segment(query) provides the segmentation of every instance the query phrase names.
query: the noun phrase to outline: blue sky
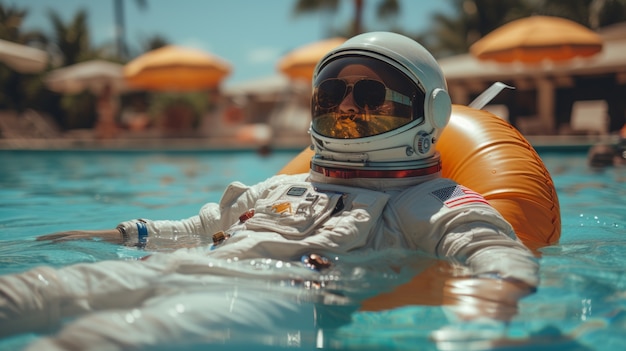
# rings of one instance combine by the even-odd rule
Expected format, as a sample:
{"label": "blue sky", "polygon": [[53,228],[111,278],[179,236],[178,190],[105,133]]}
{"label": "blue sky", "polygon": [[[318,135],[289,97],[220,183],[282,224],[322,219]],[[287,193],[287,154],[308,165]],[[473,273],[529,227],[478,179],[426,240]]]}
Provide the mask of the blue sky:
{"label": "blue sky", "polygon": [[[126,19],[126,35],[129,46],[137,51],[142,38],[146,38],[158,33],[174,44],[196,48],[208,51],[229,61],[234,70],[224,83],[233,83],[277,74],[276,65],[280,57],[296,47],[325,38],[324,27],[331,25],[336,27],[351,17],[351,1],[343,1],[338,13],[331,17],[314,14],[295,17],[291,14],[296,0],[147,0],[148,7],[141,11],[133,0],[124,0]],[[36,29],[48,32],[50,26],[48,10],[53,8],[65,21],[69,21],[81,7],[87,10],[92,40],[96,45],[113,43],[114,33],[113,0],[2,0],[3,5],[15,5],[28,10],[28,15],[23,25],[24,29]],[[435,12],[447,12],[451,9],[448,1],[413,0],[401,0],[402,13],[398,18],[400,25],[407,31],[413,33],[426,31]],[[385,29],[385,24],[374,21],[374,7],[378,0],[366,0],[365,17],[369,30]]]}

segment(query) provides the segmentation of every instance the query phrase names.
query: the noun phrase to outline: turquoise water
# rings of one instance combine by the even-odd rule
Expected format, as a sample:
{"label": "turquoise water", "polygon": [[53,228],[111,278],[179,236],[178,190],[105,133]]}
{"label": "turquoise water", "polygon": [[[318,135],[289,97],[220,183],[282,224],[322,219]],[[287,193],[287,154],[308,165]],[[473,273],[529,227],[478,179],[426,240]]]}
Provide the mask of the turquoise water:
{"label": "turquoise water", "polygon": [[64,243],[57,245],[31,241],[38,235],[76,229],[113,229],[120,221],[137,218],[162,219],[183,219],[197,214],[204,203],[219,201],[225,188],[231,181],[238,180],[246,184],[253,184],[273,175],[299,151],[278,151],[264,158],[253,152],[154,152],[112,151],[0,151],[0,241],[0,274],[26,270],[38,264],[64,265],[79,262],[95,261],[135,254],[134,250],[124,250],[101,243]]}
{"label": "turquoise water", "polygon": [[[608,350],[626,349],[626,200],[626,169],[591,170],[587,167],[584,153],[555,153],[546,151],[540,153],[554,179],[561,204],[563,233],[559,244],[541,250],[541,283],[538,292],[520,301],[518,314],[508,325],[489,323],[464,323],[452,320],[446,310],[438,306],[413,305],[376,312],[353,312],[350,321],[326,336],[323,345],[341,348],[364,350],[396,349],[463,350],[493,349]],[[112,228],[120,221],[133,218],[180,219],[195,215],[204,203],[218,201],[225,187],[232,179],[252,184],[272,175],[298,152],[281,150],[262,158],[254,152],[186,152],[0,151],[0,274],[18,273],[43,264],[59,267],[80,262],[133,259],[143,256],[146,252],[95,241],[66,242],[54,244],[32,240],[39,235],[73,229],[97,229]],[[411,271],[396,272],[370,266],[358,258],[345,257],[346,266],[336,275],[346,278],[335,287],[347,295],[368,286],[373,292],[379,284],[389,284],[390,280],[402,280]],[[39,336],[28,334],[0,340],[0,350],[17,350]],[[405,259],[400,252],[392,259],[397,264]],[[258,340],[249,335],[248,343],[256,345]],[[354,271],[371,272],[355,278]],[[315,337],[302,332],[302,339]],[[412,258],[406,258],[408,267]]]}

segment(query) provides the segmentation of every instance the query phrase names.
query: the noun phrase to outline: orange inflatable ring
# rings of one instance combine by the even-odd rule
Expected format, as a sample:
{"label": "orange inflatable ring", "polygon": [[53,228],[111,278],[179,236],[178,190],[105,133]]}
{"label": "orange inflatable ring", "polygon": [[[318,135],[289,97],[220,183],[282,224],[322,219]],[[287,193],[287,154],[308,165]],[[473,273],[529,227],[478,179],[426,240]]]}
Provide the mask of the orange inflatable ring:
{"label": "orange inflatable ring", "polygon": [[[560,206],[553,181],[542,160],[526,139],[513,127],[507,122],[489,112],[453,104],[451,119],[436,145],[442,160],[442,175],[478,192],[511,223],[518,237],[532,250],[558,242],[561,231]],[[308,171],[313,152],[307,148],[286,165],[279,173],[286,174],[304,173]]]}

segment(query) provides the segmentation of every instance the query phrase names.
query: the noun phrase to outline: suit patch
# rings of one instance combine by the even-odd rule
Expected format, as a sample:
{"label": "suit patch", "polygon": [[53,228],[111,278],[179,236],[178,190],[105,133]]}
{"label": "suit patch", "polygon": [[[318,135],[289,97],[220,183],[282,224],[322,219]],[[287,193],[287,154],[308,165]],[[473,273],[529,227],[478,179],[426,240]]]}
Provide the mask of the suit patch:
{"label": "suit patch", "polygon": [[463,186],[459,185],[455,185],[439,189],[430,193],[444,203],[445,206],[449,208],[453,208],[464,205],[476,203],[488,205],[490,206],[486,199],[480,194]]}

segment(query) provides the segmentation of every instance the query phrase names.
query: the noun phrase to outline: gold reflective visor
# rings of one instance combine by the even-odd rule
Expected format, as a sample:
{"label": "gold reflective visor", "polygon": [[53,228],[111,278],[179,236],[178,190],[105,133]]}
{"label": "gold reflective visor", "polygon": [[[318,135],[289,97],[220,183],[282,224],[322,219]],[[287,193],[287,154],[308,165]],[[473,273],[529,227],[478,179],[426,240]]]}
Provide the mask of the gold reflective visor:
{"label": "gold reflective visor", "polygon": [[320,134],[328,137],[344,139],[350,139],[359,138],[381,134],[402,126],[411,121],[411,118],[401,118],[393,116],[373,114],[367,112],[362,114],[347,115],[336,112],[330,112],[314,117],[312,126],[314,130]]}

